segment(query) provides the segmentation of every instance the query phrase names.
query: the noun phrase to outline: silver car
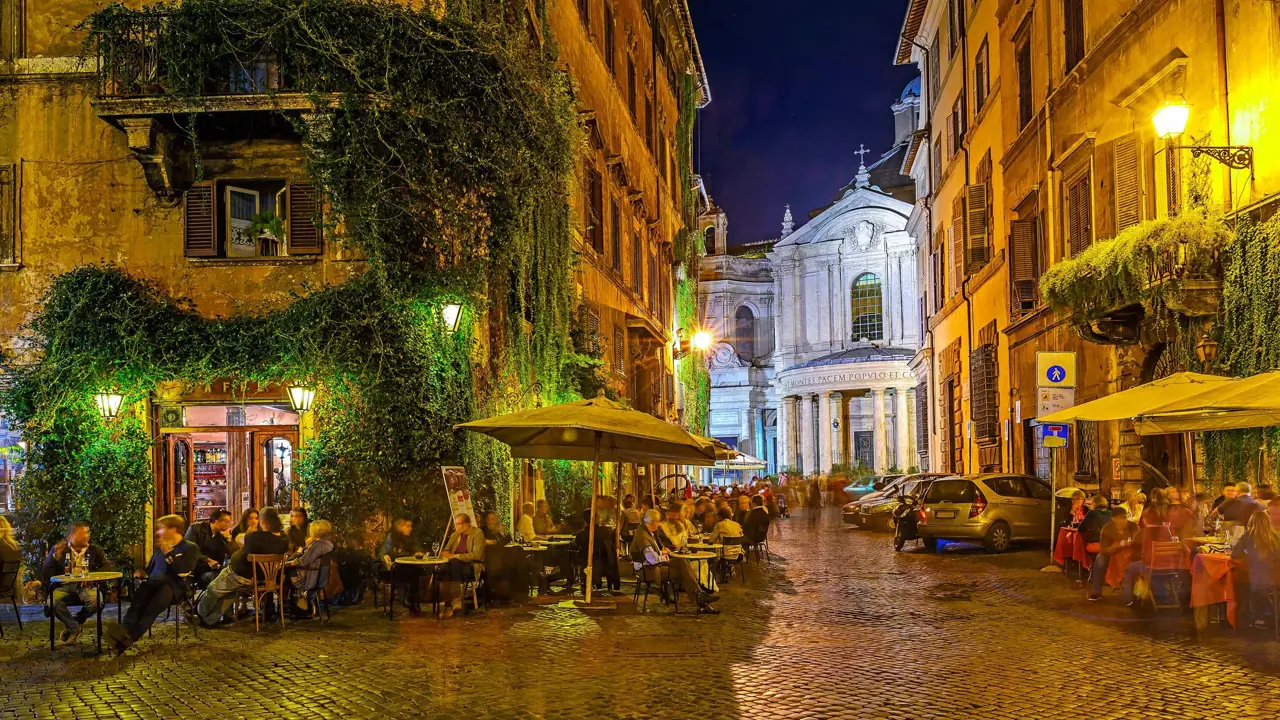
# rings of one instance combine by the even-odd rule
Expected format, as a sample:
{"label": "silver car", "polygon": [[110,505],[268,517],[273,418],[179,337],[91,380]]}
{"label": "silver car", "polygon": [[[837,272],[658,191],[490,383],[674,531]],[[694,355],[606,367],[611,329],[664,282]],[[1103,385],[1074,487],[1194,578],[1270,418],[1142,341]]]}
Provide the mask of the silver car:
{"label": "silver car", "polygon": [[1036,477],[1008,474],[955,475],[934,481],[925,493],[922,518],[917,528],[930,552],[936,550],[938,540],[981,541],[988,553],[1006,552],[1014,541],[1025,540],[1045,541],[1049,540],[1052,493],[1048,483]]}

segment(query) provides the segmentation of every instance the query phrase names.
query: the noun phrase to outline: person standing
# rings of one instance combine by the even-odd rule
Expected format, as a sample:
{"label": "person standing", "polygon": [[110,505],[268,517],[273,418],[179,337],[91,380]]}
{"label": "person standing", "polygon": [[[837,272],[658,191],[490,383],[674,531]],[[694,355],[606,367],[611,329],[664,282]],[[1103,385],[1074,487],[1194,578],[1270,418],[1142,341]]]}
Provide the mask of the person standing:
{"label": "person standing", "polygon": [[185,579],[201,564],[201,553],[197,545],[183,536],[185,522],[182,517],[170,514],[156,520],[155,549],[146,570],[135,573],[135,577],[142,581],[134,591],[130,606],[122,622],[108,626],[106,630],[113,642],[116,655],[122,654],[145,634],[160,614],[168,609],[174,601],[184,599],[186,592]]}
{"label": "person standing", "polygon": [[[51,578],[81,570],[92,572],[110,569],[111,565],[102,549],[90,543],[91,533],[88,523],[77,521],[69,524],[63,541],[55,545],[48,555],[42,570],[42,578],[47,586],[51,585]],[[52,585],[52,613],[66,628],[60,635],[61,642],[72,643],[79,637],[81,624],[94,614],[98,607],[98,591],[94,583],[61,583]],[[68,607],[68,602],[75,604],[77,600],[82,606],[73,616]]]}

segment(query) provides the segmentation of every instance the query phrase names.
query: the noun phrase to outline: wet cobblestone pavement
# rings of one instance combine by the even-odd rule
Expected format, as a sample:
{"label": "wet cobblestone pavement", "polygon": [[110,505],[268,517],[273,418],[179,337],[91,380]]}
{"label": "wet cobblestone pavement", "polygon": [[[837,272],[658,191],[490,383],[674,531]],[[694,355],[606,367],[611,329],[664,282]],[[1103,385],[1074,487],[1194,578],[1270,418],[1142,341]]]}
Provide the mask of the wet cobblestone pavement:
{"label": "wet cobblestone pavement", "polygon": [[1091,604],[1061,576],[1039,573],[1047,553],[1038,547],[994,558],[965,546],[949,546],[940,554],[894,553],[887,536],[844,528],[833,509],[812,526],[801,512],[782,522],[782,537],[773,538],[774,561],[723,590],[720,616],[676,615],[651,599],[645,615],[624,601],[614,613],[593,615],[553,606],[504,608],[438,623],[428,617],[383,620],[370,605],[341,609],[326,626],[313,621],[254,633],[252,623],[174,640],[171,624],[122,658],[93,657],[91,626],[76,646],[48,651],[46,623],[30,608],[21,638],[7,608],[0,612],[8,638],[0,642],[0,717],[243,718],[646,718],[716,720],[722,718],[1165,718],[1280,718],[1280,645],[1271,634],[1239,633],[1214,625],[1198,635],[1189,618],[1136,619],[1112,596]]}

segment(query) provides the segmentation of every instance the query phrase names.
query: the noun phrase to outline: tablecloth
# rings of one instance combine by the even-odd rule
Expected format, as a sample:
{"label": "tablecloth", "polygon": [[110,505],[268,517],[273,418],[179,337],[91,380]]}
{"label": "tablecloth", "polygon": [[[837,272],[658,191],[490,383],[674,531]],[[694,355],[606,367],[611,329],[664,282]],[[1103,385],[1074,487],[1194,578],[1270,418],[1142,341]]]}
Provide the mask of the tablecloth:
{"label": "tablecloth", "polygon": [[1197,608],[1225,602],[1227,609],[1227,619],[1232,628],[1236,627],[1237,617],[1237,604],[1235,585],[1236,564],[1229,555],[1217,553],[1198,553],[1192,563],[1191,572],[1192,577],[1191,606]]}

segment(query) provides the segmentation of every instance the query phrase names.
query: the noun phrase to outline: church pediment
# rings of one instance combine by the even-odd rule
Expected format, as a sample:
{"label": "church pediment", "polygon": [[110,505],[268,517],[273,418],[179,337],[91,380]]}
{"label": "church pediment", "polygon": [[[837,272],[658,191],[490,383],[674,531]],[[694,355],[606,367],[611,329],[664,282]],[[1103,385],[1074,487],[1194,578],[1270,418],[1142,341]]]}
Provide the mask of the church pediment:
{"label": "church pediment", "polygon": [[832,241],[848,243],[851,249],[866,250],[875,248],[881,240],[884,232],[894,232],[904,229],[912,208],[911,205],[879,192],[865,188],[858,188],[782,240],[776,247],[782,247]]}

